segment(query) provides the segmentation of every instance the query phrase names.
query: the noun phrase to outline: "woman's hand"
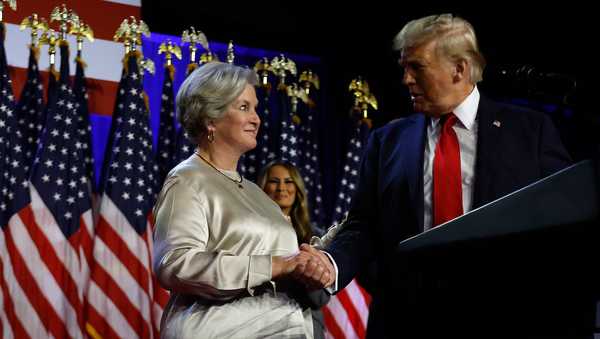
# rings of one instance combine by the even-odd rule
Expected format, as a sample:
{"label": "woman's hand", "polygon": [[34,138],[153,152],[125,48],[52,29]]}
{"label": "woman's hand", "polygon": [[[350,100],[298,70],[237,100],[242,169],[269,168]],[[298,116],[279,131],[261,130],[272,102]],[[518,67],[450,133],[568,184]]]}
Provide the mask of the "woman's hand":
{"label": "woman's hand", "polygon": [[295,265],[293,260],[296,254],[289,256],[272,256],[272,279],[274,280],[288,275],[295,269]]}
{"label": "woman's hand", "polygon": [[318,289],[330,286],[334,282],[335,276],[333,266],[329,260],[324,254],[308,245],[302,244],[301,251],[293,255],[284,257],[282,256],[274,256],[272,259],[272,279],[283,278],[281,277],[289,276],[302,283],[309,289]]}
{"label": "woman's hand", "polygon": [[335,282],[335,269],[329,258],[321,251],[307,244],[303,244],[300,246],[301,252],[310,254],[313,259],[305,268],[303,271],[299,270],[303,267],[297,267],[295,271],[296,276],[300,275],[299,279],[305,282],[307,287],[316,289],[320,288],[329,287]]}

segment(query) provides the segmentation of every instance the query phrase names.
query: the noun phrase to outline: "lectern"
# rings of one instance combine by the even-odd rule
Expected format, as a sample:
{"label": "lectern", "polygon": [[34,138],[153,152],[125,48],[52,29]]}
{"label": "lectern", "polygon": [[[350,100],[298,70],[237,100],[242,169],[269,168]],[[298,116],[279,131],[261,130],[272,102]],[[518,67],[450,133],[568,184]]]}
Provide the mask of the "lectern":
{"label": "lectern", "polygon": [[399,243],[397,260],[401,278],[397,283],[398,291],[394,294],[401,311],[398,325],[399,331],[414,334],[408,337],[450,335],[454,337],[501,338],[593,338],[595,333],[600,333],[597,311],[600,294],[600,247],[599,196],[600,174],[597,161],[588,160],[579,163],[437,227]]}

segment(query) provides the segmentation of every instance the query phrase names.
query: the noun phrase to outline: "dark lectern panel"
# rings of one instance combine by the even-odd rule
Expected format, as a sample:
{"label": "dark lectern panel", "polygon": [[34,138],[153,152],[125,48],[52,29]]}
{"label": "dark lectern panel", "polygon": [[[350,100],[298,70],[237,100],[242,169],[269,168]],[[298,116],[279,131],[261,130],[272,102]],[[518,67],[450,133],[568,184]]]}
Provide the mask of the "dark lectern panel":
{"label": "dark lectern panel", "polygon": [[559,225],[565,225],[598,219],[598,183],[596,175],[596,168],[593,161],[587,160],[574,165],[526,187],[472,211],[458,218],[401,242],[397,248],[402,252],[416,250],[432,246],[437,246],[459,241],[496,237],[510,234],[542,229]]}
{"label": "dark lectern panel", "polygon": [[596,309],[600,294],[600,231],[598,205],[598,174],[595,161],[584,161],[427,232],[401,242],[398,247],[397,268],[397,293],[393,294],[401,316],[388,319],[398,327],[399,337],[418,338],[440,337],[483,338],[592,338],[595,332],[600,332],[596,319]]}

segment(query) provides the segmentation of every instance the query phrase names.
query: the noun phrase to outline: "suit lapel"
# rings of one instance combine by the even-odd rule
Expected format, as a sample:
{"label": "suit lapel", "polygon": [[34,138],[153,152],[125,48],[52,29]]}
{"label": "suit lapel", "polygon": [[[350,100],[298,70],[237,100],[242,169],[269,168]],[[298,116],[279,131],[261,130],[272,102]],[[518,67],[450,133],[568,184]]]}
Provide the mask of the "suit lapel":
{"label": "suit lapel", "polygon": [[473,197],[473,208],[476,208],[488,202],[489,202],[490,188],[494,181],[492,175],[495,161],[498,157],[498,143],[502,129],[502,120],[497,107],[494,103],[482,95],[479,104],[477,114],[478,121],[477,148],[475,171],[475,183]]}

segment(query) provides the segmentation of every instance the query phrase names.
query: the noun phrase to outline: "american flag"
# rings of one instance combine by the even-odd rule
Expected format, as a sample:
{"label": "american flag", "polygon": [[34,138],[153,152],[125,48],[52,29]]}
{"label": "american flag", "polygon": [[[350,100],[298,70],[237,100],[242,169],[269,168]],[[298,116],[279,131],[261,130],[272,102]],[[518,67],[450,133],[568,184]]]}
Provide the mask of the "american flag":
{"label": "american flag", "polygon": [[[78,50],[76,60],[76,71],[73,86],[73,96],[77,121],[77,131],[78,139],[75,144],[78,149],[81,149],[81,155],[84,161],[83,173],[88,179],[87,190],[91,193],[92,207],[92,214],[95,210],[95,200],[96,196],[93,192],[97,192],[96,181],[94,174],[94,162],[92,154],[91,131],[88,103],[88,96],[85,76],[84,72],[85,64],[81,55],[81,50]],[[92,256],[94,229],[90,229],[90,231],[85,233],[81,238],[81,250],[82,274],[84,281],[84,294],[89,284],[90,274],[90,264],[93,260]],[[84,296],[84,313],[87,301]]]}
{"label": "american flag", "polygon": [[[186,134],[184,129],[176,123],[177,129],[176,127],[175,147],[175,151],[172,162],[173,166],[188,158],[192,154],[194,150],[194,146],[189,140]],[[187,71],[188,69],[187,75],[191,74],[198,66],[195,62],[191,62],[188,66]],[[171,101],[174,107],[174,98],[172,97]],[[162,116],[161,119],[162,122]]]}
{"label": "american flag", "polygon": [[175,144],[177,145],[175,148],[175,154],[173,158],[173,164],[176,165],[186,159],[190,157],[194,151],[194,146],[189,139],[188,139],[184,129],[180,125],[177,132]]}
{"label": "american flag", "polygon": [[[132,16],[139,18],[141,14],[141,0],[113,1],[77,1],[46,0],[42,1],[18,1],[18,11],[7,11],[7,5],[2,16],[7,25],[6,46],[8,62],[15,91],[20,91],[25,85],[29,50],[25,47],[30,41],[30,32],[19,28],[24,16],[36,13],[45,16],[52,12],[54,8],[64,3],[89,25],[94,31],[94,43],[83,43],[84,57],[87,64],[85,72],[88,87],[87,92],[89,96],[89,109],[93,119],[95,114],[106,117],[110,116],[113,110],[117,85],[120,79],[122,51],[122,44],[113,40],[115,31],[124,19]],[[43,79],[48,66],[48,58],[42,54],[38,61],[40,72]],[[67,36],[71,44],[75,48],[76,41],[75,36]],[[75,52],[74,50],[71,57],[72,65]],[[42,47],[42,52],[48,48]],[[105,135],[102,129],[100,135]]]}
{"label": "american flag", "polygon": [[[87,271],[87,262],[83,256],[82,239],[88,237],[92,226],[91,203],[88,188],[88,181],[84,173],[81,148],[77,146],[78,138],[73,94],[68,83],[68,47],[64,41],[61,45],[61,79],[55,86],[54,100],[47,110],[46,123],[40,137],[40,146],[35,157],[29,182],[23,179],[26,172],[19,168],[16,158],[12,159],[13,168],[6,168],[9,180],[15,185],[8,187],[9,197],[13,195],[10,204],[10,219],[4,229],[1,245],[4,284],[3,289],[3,299],[6,318],[3,327],[8,337],[25,337],[83,338],[83,294]],[[16,143],[11,147],[15,148],[20,145]]]}
{"label": "american flag", "polygon": [[[33,280],[30,273],[26,270],[25,261],[17,245],[22,227],[13,230],[15,221],[19,219],[17,213],[29,204],[28,186],[26,160],[22,145],[24,144],[22,136],[18,129],[12,85],[8,75],[4,42],[3,38],[5,33],[4,24],[0,22],[0,186],[0,328],[5,338],[20,337],[26,338],[28,335],[25,329],[29,313],[35,315],[30,304],[24,305],[27,298],[25,292],[26,282]],[[25,283],[23,288],[21,282]]]}
{"label": "american flag", "polygon": [[176,163],[174,163],[176,153],[176,139],[177,137],[175,128],[174,111],[173,76],[175,70],[171,64],[165,67],[165,74],[161,99],[160,120],[158,135],[157,156],[157,161],[159,168],[159,173],[158,182],[162,184],[168,173]]}
{"label": "american flag", "polygon": [[176,151],[173,162],[175,165],[182,161],[186,159],[193,153],[194,149],[194,145],[190,141],[187,136],[184,129],[180,125],[177,130],[176,137]]}
{"label": "american flag", "polygon": [[353,279],[346,287],[331,298],[327,305],[323,307],[324,318],[327,332],[326,337],[332,339],[349,339],[358,338],[363,339],[366,335],[366,329],[371,298],[369,294]]}
{"label": "american flag", "polygon": [[151,271],[152,229],[150,214],[155,199],[158,168],[152,154],[152,134],[149,124],[148,112],[144,99],[141,74],[138,66],[139,52],[131,52],[126,57],[126,71],[119,88],[123,91],[115,113],[112,143],[110,149],[105,183],[101,201],[93,248],[93,262],[91,268],[91,279],[87,293],[88,308],[85,313],[90,336],[132,338],[157,338],[160,320],[168,295],[156,283]]}
{"label": "american flag", "polygon": [[302,158],[301,163],[304,182],[305,182],[308,199],[312,214],[312,220],[318,225],[323,225],[327,222],[324,219],[324,213],[322,209],[322,192],[321,175],[319,163],[319,156],[318,141],[316,131],[316,120],[314,117],[314,110],[308,105],[301,104],[301,108],[304,114],[304,118],[300,126],[300,133],[302,145]]}
{"label": "american flag", "polygon": [[43,127],[45,121],[43,97],[43,86],[40,77],[37,58],[39,54],[39,48],[31,46],[27,74],[27,79],[22,91],[20,99],[17,105],[18,125],[25,141],[22,146],[26,157],[26,164],[30,166],[37,149],[39,135]]}
{"label": "american flag", "polygon": [[[371,299],[370,295],[358,284],[356,280],[352,280],[346,287],[331,298],[329,303],[323,309],[327,331],[327,336],[334,339],[365,338],[366,328],[368,318],[369,306]],[[358,182],[358,172],[365,142],[369,131],[369,127],[367,123],[361,121],[354,129],[350,139],[340,190],[335,207],[334,222],[339,224],[345,217],[350,206],[350,202]]]}
{"label": "american flag", "polygon": [[350,207],[352,197],[358,184],[360,162],[363,152],[364,147],[369,131],[369,126],[366,122],[360,121],[353,130],[350,138],[349,145],[343,170],[344,170],[341,181],[341,186],[336,201],[333,219],[333,223],[339,224],[346,216]]}
{"label": "american flag", "polygon": [[111,158],[112,150],[110,146],[114,143],[114,139],[116,134],[115,132],[119,125],[119,123],[123,119],[119,116],[124,109],[124,97],[126,94],[124,86],[127,81],[127,73],[124,68],[121,73],[121,77],[117,86],[116,97],[112,114],[111,124],[107,142],[107,146],[104,150],[104,154],[100,176],[100,181],[98,187],[98,194],[102,193],[107,182],[106,177],[109,170],[108,166],[109,164],[109,159]]}
{"label": "american flag", "polygon": [[288,110],[282,111],[281,126],[281,136],[280,134],[281,142],[280,149],[281,159],[289,161],[293,166],[299,167],[302,154],[301,144],[302,144],[298,134],[299,130],[299,126],[292,120],[293,113]]}
{"label": "american flag", "polygon": [[[48,70],[49,74],[48,86],[47,87],[47,97],[46,110],[53,106],[56,101],[57,89],[59,78],[59,73],[55,69],[54,64],[51,64]],[[48,115],[44,112],[44,116]]]}
{"label": "american flag", "polygon": [[81,50],[79,50],[76,59],[76,71],[73,86],[73,90],[75,98],[75,105],[77,113],[77,122],[79,138],[83,153],[85,164],[85,172],[92,185],[93,191],[96,191],[95,187],[94,166],[92,153],[91,132],[91,128],[89,114],[87,89],[85,75],[84,71],[85,65],[81,55]]}

